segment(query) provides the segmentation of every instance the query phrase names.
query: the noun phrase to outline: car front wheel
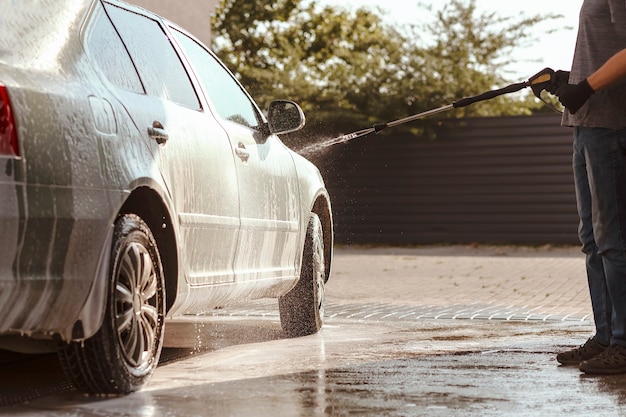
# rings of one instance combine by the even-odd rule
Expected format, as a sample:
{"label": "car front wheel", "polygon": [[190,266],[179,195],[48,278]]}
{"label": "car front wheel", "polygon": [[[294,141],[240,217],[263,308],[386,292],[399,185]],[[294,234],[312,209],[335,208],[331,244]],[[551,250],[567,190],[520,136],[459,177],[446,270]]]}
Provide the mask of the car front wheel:
{"label": "car front wheel", "polygon": [[324,315],[325,273],[324,243],[322,226],[318,216],[312,212],[308,224],[304,247],[300,278],[296,286],[285,295],[279,298],[279,309],[282,328],[290,337],[298,337],[316,333],[322,328]]}
{"label": "car front wheel", "polygon": [[157,245],[149,227],[142,219],[135,215],[128,214],[119,217],[115,224],[110,270],[110,281],[104,322],[96,334],[83,342],[60,343],[59,356],[63,368],[73,381],[78,390],[94,394],[123,394],[135,391],[143,385],[157,366],[161,351],[163,340],[165,305],[164,275]]}

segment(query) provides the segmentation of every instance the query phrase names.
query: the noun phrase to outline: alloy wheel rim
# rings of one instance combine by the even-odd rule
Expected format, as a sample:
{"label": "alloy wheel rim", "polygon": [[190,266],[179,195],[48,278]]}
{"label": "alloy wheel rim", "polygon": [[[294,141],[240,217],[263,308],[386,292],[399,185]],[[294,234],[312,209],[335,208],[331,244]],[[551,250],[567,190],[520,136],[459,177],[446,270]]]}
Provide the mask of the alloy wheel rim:
{"label": "alloy wheel rim", "polygon": [[159,322],[158,305],[158,279],[152,260],[148,251],[144,246],[136,242],[131,242],[125,249],[120,260],[117,275],[114,298],[115,306],[115,327],[120,345],[125,358],[129,365],[134,368],[141,368],[149,366],[154,355],[153,349],[156,344]]}
{"label": "alloy wheel rim", "polygon": [[317,252],[315,258],[317,266],[315,272],[315,280],[317,300],[317,306],[319,313],[320,320],[324,318],[324,310],[325,288],[324,278],[325,276],[325,269],[323,249],[321,245],[317,244],[316,247]]}

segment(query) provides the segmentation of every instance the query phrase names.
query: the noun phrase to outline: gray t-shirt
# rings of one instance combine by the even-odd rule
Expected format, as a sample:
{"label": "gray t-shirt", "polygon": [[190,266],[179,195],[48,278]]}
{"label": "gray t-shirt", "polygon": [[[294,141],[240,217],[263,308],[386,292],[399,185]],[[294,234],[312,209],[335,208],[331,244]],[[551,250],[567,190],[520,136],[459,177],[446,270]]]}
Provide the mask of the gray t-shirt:
{"label": "gray t-shirt", "polygon": [[[586,78],[603,65],[608,59],[621,50],[626,48],[626,0],[584,0],[580,13],[579,22],[579,29],[569,82],[575,84]],[[566,109],[561,123],[566,126],[577,126],[619,129],[626,127],[626,80],[596,93],[572,116]]]}

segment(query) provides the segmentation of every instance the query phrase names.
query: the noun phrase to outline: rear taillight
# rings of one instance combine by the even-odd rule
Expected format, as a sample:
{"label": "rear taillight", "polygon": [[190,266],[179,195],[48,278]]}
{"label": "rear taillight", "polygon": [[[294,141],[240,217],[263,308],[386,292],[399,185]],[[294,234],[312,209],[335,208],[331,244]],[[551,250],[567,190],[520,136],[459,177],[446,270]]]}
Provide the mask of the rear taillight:
{"label": "rear taillight", "polygon": [[10,102],[6,87],[0,85],[0,155],[20,156],[17,138],[17,132]]}

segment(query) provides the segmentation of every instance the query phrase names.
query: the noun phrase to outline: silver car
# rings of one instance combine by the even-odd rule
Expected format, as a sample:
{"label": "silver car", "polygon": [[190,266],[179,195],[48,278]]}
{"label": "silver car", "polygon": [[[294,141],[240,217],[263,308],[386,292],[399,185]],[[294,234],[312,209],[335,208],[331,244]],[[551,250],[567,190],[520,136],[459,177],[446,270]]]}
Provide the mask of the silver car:
{"label": "silver car", "polygon": [[2,1],[0,17],[0,348],[33,352],[53,344],[66,371],[78,389],[90,393],[127,393],[139,389],[157,366],[163,343],[165,322],[175,316],[205,313],[232,302],[277,297],[282,326],[288,337],[315,333],[322,327],[324,286],[329,276],[333,241],[332,216],[329,196],[316,166],[288,149],[276,135],[300,130],[305,118],[297,103],[283,100],[271,102],[265,116],[233,76],[207,48],[183,29],[145,10],[115,1],[86,0],[60,1]]}

